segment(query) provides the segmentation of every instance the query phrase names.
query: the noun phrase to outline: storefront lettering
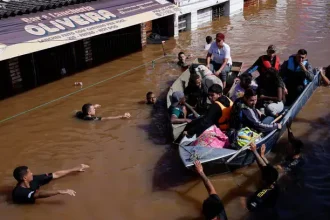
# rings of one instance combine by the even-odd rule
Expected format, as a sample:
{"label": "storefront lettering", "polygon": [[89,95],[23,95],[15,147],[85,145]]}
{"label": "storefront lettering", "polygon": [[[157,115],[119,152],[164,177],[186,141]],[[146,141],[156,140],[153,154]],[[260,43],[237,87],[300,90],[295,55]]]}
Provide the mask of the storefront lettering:
{"label": "storefront lettering", "polygon": [[30,24],[25,26],[25,30],[29,33],[34,35],[41,36],[46,35],[50,33],[54,33],[62,31],[68,30],[68,28],[76,28],[80,26],[83,26],[93,24],[91,23],[106,21],[111,19],[116,18],[116,15],[106,10],[99,10],[95,12],[89,12],[81,14],[71,16],[66,18],[53,20],[48,23],[50,24],[39,23],[35,25]]}

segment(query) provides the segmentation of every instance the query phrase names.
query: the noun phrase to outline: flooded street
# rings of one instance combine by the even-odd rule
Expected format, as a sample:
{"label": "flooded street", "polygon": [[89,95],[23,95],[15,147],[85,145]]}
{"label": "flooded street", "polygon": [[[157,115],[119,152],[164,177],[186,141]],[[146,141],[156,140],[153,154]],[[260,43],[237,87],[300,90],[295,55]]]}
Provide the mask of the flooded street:
{"label": "flooded street", "polygon": [[[162,96],[173,80],[181,74],[180,69],[176,65],[175,57],[159,58],[164,54],[160,45],[149,45],[141,52],[135,53],[120,59],[63,79],[0,102],[0,205],[1,219],[77,219],[81,220],[100,219],[174,219],[179,220],[200,219],[201,205],[207,194],[202,182],[195,176],[183,168],[175,149],[170,146],[166,131],[166,119],[152,120],[151,113],[157,114],[158,109],[139,103],[148,91],[153,91]],[[223,32],[226,36],[226,41],[231,47],[233,61],[244,61],[244,70],[264,53],[269,44],[276,44],[282,62],[299,49],[303,48],[307,50],[309,60],[314,67],[329,65],[330,21],[330,6],[327,0],[261,0],[246,7],[243,14],[208,23],[193,32],[184,32],[176,39],[172,39],[166,42],[166,53],[174,55],[181,51],[203,57],[207,54],[202,50],[207,35],[213,36],[218,32]],[[329,170],[330,164],[329,131],[330,121],[329,117],[330,93],[329,88],[318,88],[307,104],[299,114],[292,127],[294,134],[305,142],[306,164],[301,173],[300,187],[289,188],[280,198],[276,209],[282,219],[330,219],[330,181]],[[26,165],[36,174],[50,172],[71,167],[84,162],[92,167],[85,172],[51,182],[43,189],[74,189],[77,193],[76,197],[60,196],[39,200],[35,205],[21,206],[13,205],[10,200],[10,195],[15,183],[12,172],[17,165]],[[254,165],[240,169],[231,174],[212,176],[211,180],[223,201],[230,220],[243,219],[249,214],[241,208],[239,197],[255,190],[259,179],[258,167]],[[102,122],[86,122],[77,120],[73,116],[76,110],[80,110],[82,105],[89,102],[103,105],[97,112],[99,116],[113,116],[129,112],[133,117],[128,120],[114,120]],[[86,89],[76,93],[81,88],[72,86],[75,81],[82,81]],[[118,76],[118,74],[147,62],[147,65]],[[285,135],[280,142],[281,147],[287,143]],[[25,113],[14,118],[9,117],[21,113]],[[157,59],[153,67],[151,61]]]}

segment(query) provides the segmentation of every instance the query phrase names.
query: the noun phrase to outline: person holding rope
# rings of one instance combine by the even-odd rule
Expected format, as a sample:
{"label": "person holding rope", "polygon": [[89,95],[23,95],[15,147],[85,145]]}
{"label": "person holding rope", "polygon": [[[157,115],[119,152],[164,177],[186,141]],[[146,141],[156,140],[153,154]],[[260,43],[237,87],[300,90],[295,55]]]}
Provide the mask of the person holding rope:
{"label": "person holding rope", "polygon": [[200,161],[196,160],[194,163],[196,172],[197,172],[203,181],[204,185],[208,192],[209,196],[205,201],[204,199],[203,205],[202,212],[206,219],[209,220],[228,220],[224,207],[224,206],[214,187],[211,182],[204,173],[203,171],[203,167]]}

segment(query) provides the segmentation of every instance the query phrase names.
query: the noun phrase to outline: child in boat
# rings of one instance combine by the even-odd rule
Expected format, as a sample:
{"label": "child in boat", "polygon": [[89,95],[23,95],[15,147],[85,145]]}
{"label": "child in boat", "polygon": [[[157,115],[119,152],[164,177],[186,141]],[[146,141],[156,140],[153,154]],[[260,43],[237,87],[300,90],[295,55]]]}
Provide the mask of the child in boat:
{"label": "child in boat", "polygon": [[206,39],[206,43],[204,47],[204,50],[208,51],[210,48],[212,43],[212,39],[213,40],[211,36],[207,36]]}
{"label": "child in boat", "polygon": [[101,117],[95,116],[96,112],[96,108],[98,108],[102,106],[98,104],[94,104],[87,103],[82,106],[82,111],[80,111],[76,113],[76,117],[83,120],[90,121],[106,120],[115,119],[124,119],[129,118],[132,116],[128,113],[126,113],[123,115],[107,117]]}
{"label": "child in boat", "polygon": [[155,104],[157,99],[156,98],[155,94],[151,91],[149,91],[146,95],[146,104]]}
{"label": "child in boat", "polygon": [[206,188],[208,192],[209,196],[203,203],[203,208],[202,212],[206,219],[225,220],[227,220],[227,216],[225,211],[224,206],[214,187],[211,182],[204,173],[203,171],[203,167],[200,161],[196,160],[194,163],[196,172],[197,172],[203,181],[204,185]]}
{"label": "child in boat", "polygon": [[236,100],[237,99],[243,97],[246,89],[251,88],[255,90],[256,90],[258,86],[257,85],[253,80],[252,82],[252,77],[251,75],[247,73],[244,73],[239,76],[239,83],[233,85],[229,92],[229,97],[234,103]]}
{"label": "child in boat", "polygon": [[243,203],[244,207],[248,209],[251,212],[255,212],[259,214],[270,211],[275,206],[277,199],[279,195],[279,188],[277,184],[277,180],[279,175],[277,170],[272,166],[269,163],[265,156],[266,145],[262,144],[260,156],[257,150],[257,146],[251,142],[250,149],[254,154],[258,165],[260,169],[263,182],[262,187],[256,191],[253,195],[247,198],[243,198]]}
{"label": "child in boat", "polygon": [[192,119],[188,119],[187,116],[187,110],[185,106],[185,98],[184,93],[180,91],[177,91],[172,94],[171,103],[171,105],[169,109],[169,111],[171,119],[171,123],[173,124],[190,123]]}

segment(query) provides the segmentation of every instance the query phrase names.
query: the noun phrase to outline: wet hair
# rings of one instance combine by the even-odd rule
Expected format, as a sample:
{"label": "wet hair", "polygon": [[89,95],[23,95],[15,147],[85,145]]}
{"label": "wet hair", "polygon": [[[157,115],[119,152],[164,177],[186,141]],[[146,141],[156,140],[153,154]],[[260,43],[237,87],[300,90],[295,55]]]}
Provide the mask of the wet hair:
{"label": "wet hair", "polygon": [[257,93],[254,89],[250,88],[249,88],[245,90],[244,96],[245,98],[249,98],[253,96],[256,96],[257,94]]}
{"label": "wet hair", "polygon": [[181,51],[181,52],[178,53],[178,57],[180,60],[180,56],[185,53]]}
{"label": "wet hair", "polygon": [[223,205],[220,204],[218,200],[210,196],[203,202],[202,212],[205,217],[205,219],[210,220],[219,215],[224,209]]}
{"label": "wet hair", "polygon": [[269,185],[273,184],[276,180],[277,181],[279,175],[277,170],[272,166],[270,164],[266,164],[268,165],[262,167],[261,170],[263,182],[264,180],[266,184]]}
{"label": "wet hair", "polygon": [[24,176],[28,173],[28,167],[26,166],[18,166],[20,167],[16,167],[13,172],[13,176],[19,183],[23,181]]}
{"label": "wet hair", "polygon": [[252,82],[252,77],[251,75],[247,73],[243,73],[243,74],[239,76],[239,77],[241,81],[241,83],[243,83],[247,85],[250,85]]}
{"label": "wet hair", "polygon": [[207,44],[210,44],[212,41],[212,37],[211,36],[207,36],[206,39]]}
{"label": "wet hair", "polygon": [[302,141],[298,139],[295,139],[291,141],[291,142],[293,149],[293,154],[295,155],[300,154],[301,150],[304,146],[303,142]]}
{"label": "wet hair", "polygon": [[153,93],[154,92],[150,91],[146,94],[146,99],[149,99],[150,97]]}
{"label": "wet hair", "polygon": [[82,111],[78,111],[76,114],[76,117],[80,119],[82,119],[86,116],[88,115],[89,110],[93,105],[89,103],[85,104],[82,106]]}
{"label": "wet hair", "polygon": [[217,84],[213,84],[210,88],[209,86],[208,93],[211,93],[222,94],[223,90],[221,86]]}
{"label": "wet hair", "polygon": [[304,49],[299,49],[297,53],[301,55],[307,55],[307,51]]}

